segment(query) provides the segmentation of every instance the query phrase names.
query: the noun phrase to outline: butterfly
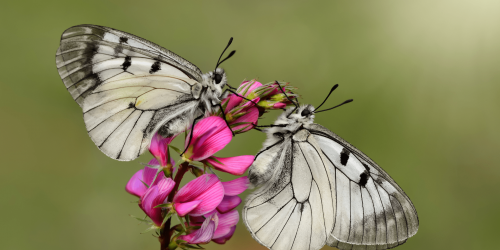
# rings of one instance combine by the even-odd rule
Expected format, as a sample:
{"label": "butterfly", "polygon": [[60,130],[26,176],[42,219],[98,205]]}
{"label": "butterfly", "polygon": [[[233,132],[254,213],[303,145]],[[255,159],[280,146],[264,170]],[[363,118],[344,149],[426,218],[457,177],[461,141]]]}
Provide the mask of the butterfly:
{"label": "butterfly", "polygon": [[[261,187],[248,197],[243,210],[243,221],[253,237],[261,244],[273,250],[306,249],[316,250],[322,248],[325,244],[340,249],[388,249],[402,244],[417,232],[419,223],[416,210],[409,198],[390,176],[371,159],[353,146],[323,126],[313,123],[315,114],[329,109],[318,111],[311,105],[301,105],[294,103],[297,107],[288,109],[280,115],[273,125],[268,125],[265,130],[267,137],[262,150],[256,155],[255,160],[249,171],[249,179],[253,186]],[[329,95],[339,85],[334,85]],[[353,101],[349,100],[332,108]]]}
{"label": "butterfly", "polygon": [[220,105],[221,100],[225,94],[222,90],[227,83],[226,72],[217,66],[235,54],[234,50],[221,62],[221,57],[232,42],[232,37],[221,56],[214,71],[203,74],[199,68],[183,58],[164,48],[149,41],[131,34],[110,28],[94,25],[79,25],[67,29],[62,35],[60,45],[56,54],[56,64],[61,79],[75,101],[80,105],[88,134],[101,151],[111,158],[123,161],[129,161],[135,159],[147,149],[153,136],[156,132],[164,137],[177,135],[214,108]]}

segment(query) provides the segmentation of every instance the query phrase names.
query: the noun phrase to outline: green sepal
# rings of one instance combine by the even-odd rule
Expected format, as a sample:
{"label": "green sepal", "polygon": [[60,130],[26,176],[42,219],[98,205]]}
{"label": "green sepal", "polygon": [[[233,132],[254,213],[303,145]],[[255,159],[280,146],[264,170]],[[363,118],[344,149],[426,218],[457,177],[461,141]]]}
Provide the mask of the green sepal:
{"label": "green sepal", "polygon": [[206,249],[198,245],[197,246],[191,245],[183,245],[183,247],[185,247],[189,249]]}
{"label": "green sepal", "polygon": [[187,229],[185,227],[184,222],[182,218],[183,217],[180,217],[176,212],[176,216],[179,221],[182,228],[184,232],[187,232]]}
{"label": "green sepal", "polygon": [[143,234],[151,231],[154,230],[158,229],[159,228],[155,225],[152,225],[152,226],[145,230],[146,231],[141,232],[141,234]]}
{"label": "green sepal", "polygon": [[247,125],[249,126],[246,126],[242,128],[232,132],[236,133],[234,134],[239,134],[240,133],[249,127],[251,125]]}
{"label": "green sepal", "polygon": [[147,185],[143,180],[140,180],[148,189],[149,187],[148,183]]}
{"label": "green sepal", "polygon": [[211,159],[222,165],[225,165],[217,159],[218,158],[212,157],[211,158]]}
{"label": "green sepal", "polygon": [[143,219],[133,216],[132,217],[142,222],[148,223],[152,222],[146,219]]}
{"label": "green sepal", "polygon": [[166,204],[161,204],[154,207],[155,208],[171,208],[172,207],[171,203],[164,203]]}
{"label": "green sepal", "polygon": [[[213,168],[215,167],[211,164],[207,162],[204,163],[205,166],[203,167],[208,166],[209,168]],[[204,171],[206,174],[206,169]]]}
{"label": "green sepal", "polygon": [[167,222],[166,221],[170,219],[173,213],[174,214],[175,213],[172,208],[165,216],[165,217],[162,222],[162,226],[163,225]]}
{"label": "green sepal", "polygon": [[176,147],[171,145],[168,145],[169,147],[173,149],[173,150],[179,154],[183,153],[180,151],[181,150]]}

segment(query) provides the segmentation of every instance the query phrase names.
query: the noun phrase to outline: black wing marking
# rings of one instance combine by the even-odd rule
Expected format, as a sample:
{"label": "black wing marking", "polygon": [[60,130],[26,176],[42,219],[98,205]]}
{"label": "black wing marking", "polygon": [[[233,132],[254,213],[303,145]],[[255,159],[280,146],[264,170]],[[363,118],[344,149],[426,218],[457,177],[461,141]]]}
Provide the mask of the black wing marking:
{"label": "black wing marking", "polygon": [[199,102],[191,93],[191,88],[202,80],[201,72],[198,68],[179,56],[153,43],[133,35],[106,27],[91,25],[81,25],[70,28],[63,33],[60,46],[56,54],[56,63],[61,79],[74,99],[83,109],[85,122],[89,135],[96,145],[109,157],[120,160],[134,160],[149,146],[150,137],[163,126],[162,132],[164,136],[172,136],[182,131],[191,123],[194,116],[200,113]]}
{"label": "black wing marking", "polygon": [[[389,175],[368,157],[333,133],[320,125],[314,124],[307,127],[313,136],[327,159],[335,166],[337,191],[337,210],[335,226],[328,241],[328,245],[343,249],[385,249],[394,247],[405,243],[407,239],[415,234],[418,229],[418,217],[415,209],[409,198]],[[347,149],[351,153],[349,158],[343,165],[342,158]]]}
{"label": "black wing marking", "polygon": [[[254,238],[260,243],[271,249],[319,249],[324,246],[333,227],[335,218],[335,178],[332,165],[321,156],[320,148],[310,141],[298,140],[286,137],[273,154],[266,155],[265,151],[256,158],[257,166],[263,168],[263,161],[273,168],[271,169],[272,175],[266,183],[258,190],[247,198],[247,202],[243,211],[243,220]],[[250,179],[252,174],[253,169],[251,169]],[[270,159],[274,154],[278,154]]]}

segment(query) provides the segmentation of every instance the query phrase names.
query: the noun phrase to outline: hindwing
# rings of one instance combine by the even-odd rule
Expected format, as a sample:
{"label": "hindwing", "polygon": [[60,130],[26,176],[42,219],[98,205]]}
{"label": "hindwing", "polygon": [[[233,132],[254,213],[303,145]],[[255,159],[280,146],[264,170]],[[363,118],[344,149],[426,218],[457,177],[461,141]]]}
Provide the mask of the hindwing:
{"label": "hindwing", "polygon": [[[335,178],[332,165],[321,156],[321,150],[315,143],[308,140],[309,134],[305,129],[291,137],[285,138],[282,143],[275,146],[279,148],[279,152],[277,165],[273,166],[271,161],[269,165],[273,174],[269,181],[249,197],[243,211],[244,222],[254,238],[266,247],[277,250],[286,249],[319,249],[324,246],[333,228],[335,217]],[[266,154],[261,154],[257,157],[256,162],[260,156]]]}
{"label": "hindwing", "polygon": [[79,25],[68,29],[62,34],[60,46],[56,54],[56,62],[59,74],[69,92],[82,109],[87,130],[94,143],[109,157],[120,160],[133,160],[146,150],[154,133],[160,129],[163,136],[172,136],[184,130],[192,121],[195,115],[200,114],[198,96],[193,96],[191,89],[198,86],[202,80],[201,71],[194,65],[172,52],[142,38],[120,31],[105,27],[93,25]]}
{"label": "hindwing", "polygon": [[314,139],[320,147],[324,157],[334,166],[335,174],[337,209],[334,227],[327,244],[342,249],[388,249],[405,243],[408,238],[416,234],[419,222],[417,213],[410,199],[391,177],[370,158],[338,136],[322,126],[317,124],[311,124],[306,127],[311,132]]}
{"label": "hindwing", "polygon": [[307,249],[320,249],[326,244],[343,250],[352,249],[388,249],[402,244],[418,231],[418,218],[415,208],[408,197],[389,175],[368,157],[327,129],[316,124],[306,126],[291,136],[286,136],[280,141],[260,152],[257,156],[249,174],[252,183],[260,183],[251,178],[262,178],[264,185],[248,197],[243,212],[243,220],[248,229],[256,240],[263,245],[274,250]]}

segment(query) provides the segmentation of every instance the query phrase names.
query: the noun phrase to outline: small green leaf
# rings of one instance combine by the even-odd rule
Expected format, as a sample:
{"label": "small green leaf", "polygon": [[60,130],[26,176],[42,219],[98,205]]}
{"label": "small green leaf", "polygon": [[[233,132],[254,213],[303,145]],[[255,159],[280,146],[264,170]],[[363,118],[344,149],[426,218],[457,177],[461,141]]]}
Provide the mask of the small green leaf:
{"label": "small green leaf", "polygon": [[176,215],[177,218],[180,222],[180,224],[184,232],[185,231],[186,232],[187,231],[185,227],[184,223],[182,219],[182,217],[180,217],[177,213]]}
{"label": "small green leaf", "polygon": [[165,223],[166,223],[167,220],[171,218],[171,217],[174,212],[172,211],[173,210],[169,211],[163,220],[162,225]]}
{"label": "small green leaf", "polygon": [[153,230],[155,230],[159,228],[154,225],[148,228],[140,234],[143,234],[149,232]]}

